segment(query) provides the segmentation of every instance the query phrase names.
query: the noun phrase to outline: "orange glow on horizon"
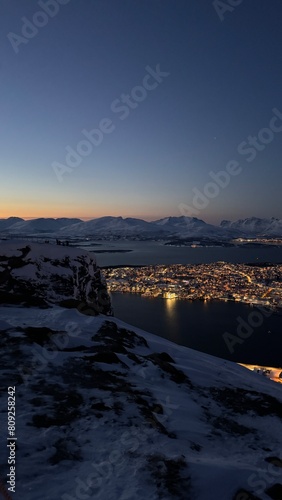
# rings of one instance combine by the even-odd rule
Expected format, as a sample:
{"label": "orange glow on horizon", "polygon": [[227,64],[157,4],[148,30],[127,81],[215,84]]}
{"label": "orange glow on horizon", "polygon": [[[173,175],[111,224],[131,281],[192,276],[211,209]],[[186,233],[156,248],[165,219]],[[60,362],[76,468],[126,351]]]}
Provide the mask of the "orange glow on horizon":
{"label": "orange glow on horizon", "polygon": [[[136,212],[138,207],[120,204],[105,205],[99,204],[94,208],[87,203],[83,204],[65,203],[61,202],[55,204],[48,200],[44,203],[37,202],[33,203],[29,200],[20,199],[14,203],[8,201],[5,204],[2,199],[2,206],[0,206],[0,219],[5,219],[11,217],[19,217],[25,220],[41,218],[78,218],[85,221],[93,219],[107,216],[142,219],[149,222],[168,217],[180,217],[182,214],[174,210],[169,213],[165,207],[161,207],[154,210],[154,206],[149,213],[144,213],[141,206],[140,213]],[[212,221],[207,217],[203,217],[204,221],[213,224],[218,224],[218,222]]]}
{"label": "orange glow on horizon", "polygon": [[114,205],[112,206],[102,206],[93,208],[87,204],[77,206],[69,203],[65,205],[62,203],[53,205],[51,201],[43,204],[36,203],[26,200],[22,200],[12,204],[11,202],[3,203],[0,207],[0,219],[3,219],[11,217],[19,217],[25,220],[41,218],[78,218],[84,220],[89,220],[106,216],[110,216],[117,217],[122,216],[123,218],[130,217],[151,221],[163,218],[168,216],[167,213],[161,213],[161,211],[157,211],[154,215],[142,213],[142,207],[139,213],[134,212],[134,206],[132,212],[129,206]]}
{"label": "orange glow on horizon", "polygon": [[141,219],[149,221],[158,220],[156,219],[165,217],[165,215],[159,215],[153,216],[134,214],[129,214],[118,212],[118,213],[102,211],[98,211],[92,215],[87,214],[79,215],[73,213],[73,212],[57,210],[52,211],[38,210],[32,215],[32,211],[29,211],[29,215],[22,215],[20,210],[18,211],[14,209],[12,210],[8,210],[2,209],[0,212],[0,219],[6,219],[10,217],[19,217],[25,220],[30,220],[40,218],[77,218],[85,221],[107,216],[117,217],[121,216],[124,218],[129,217]]}

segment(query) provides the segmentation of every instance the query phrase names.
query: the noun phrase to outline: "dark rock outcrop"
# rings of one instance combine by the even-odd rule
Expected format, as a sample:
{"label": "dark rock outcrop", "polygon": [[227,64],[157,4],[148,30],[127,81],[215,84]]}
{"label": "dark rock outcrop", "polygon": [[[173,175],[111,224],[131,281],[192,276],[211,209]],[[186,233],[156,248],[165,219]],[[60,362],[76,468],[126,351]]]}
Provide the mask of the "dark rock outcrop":
{"label": "dark rock outcrop", "polygon": [[51,304],[55,304],[71,308],[76,307],[80,312],[90,315],[96,315],[100,313],[108,315],[112,314],[111,302],[105,282],[96,263],[95,257],[81,249],[45,244],[39,244],[27,242],[7,242],[0,243],[0,304],[7,304],[46,307]]}

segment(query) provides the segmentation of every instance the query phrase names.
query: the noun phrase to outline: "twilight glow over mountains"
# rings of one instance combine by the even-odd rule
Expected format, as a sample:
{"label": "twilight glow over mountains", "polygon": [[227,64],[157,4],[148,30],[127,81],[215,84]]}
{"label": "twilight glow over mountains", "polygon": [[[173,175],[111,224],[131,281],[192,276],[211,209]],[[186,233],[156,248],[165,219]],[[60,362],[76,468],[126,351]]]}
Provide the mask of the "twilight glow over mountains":
{"label": "twilight glow over mountains", "polygon": [[[33,32],[29,26],[40,7],[40,2],[11,0],[1,14],[2,47],[1,54],[1,156],[0,217],[4,218],[16,213],[20,217],[68,217],[91,218],[107,215],[131,217],[153,220],[171,215],[176,216],[189,215],[182,206],[193,207],[194,191],[204,193],[213,180],[210,173],[226,172],[228,162],[236,162],[239,173],[230,177],[230,181],[212,197],[208,197],[208,205],[192,215],[216,225],[224,218],[232,220],[254,216],[282,218],[280,191],[282,176],[281,164],[282,136],[281,61],[281,2],[274,0],[271,7],[243,2],[220,19],[212,3],[159,0],[152,2],[62,2],[56,15],[48,17],[47,24]],[[29,33],[29,39],[18,44],[18,54],[14,50],[9,33],[19,36]],[[65,165],[66,170],[60,182],[53,168],[54,163]],[[70,151],[81,156],[73,160],[74,167],[66,163],[66,155]],[[88,144],[85,132],[97,131],[93,142]],[[154,71],[158,76],[158,64],[163,77],[153,76]]]}

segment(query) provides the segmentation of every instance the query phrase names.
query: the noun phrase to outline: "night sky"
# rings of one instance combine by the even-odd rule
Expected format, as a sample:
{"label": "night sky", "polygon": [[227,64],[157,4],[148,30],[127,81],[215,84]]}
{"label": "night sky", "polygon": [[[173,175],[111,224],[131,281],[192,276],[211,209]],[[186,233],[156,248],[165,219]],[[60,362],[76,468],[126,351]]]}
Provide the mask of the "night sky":
{"label": "night sky", "polygon": [[[209,0],[61,0],[39,1],[7,0],[2,2],[0,21],[1,27],[0,61],[1,77],[1,149],[0,218],[15,215],[22,217],[74,217],[91,218],[106,215],[134,216],[150,220],[171,215],[193,215],[216,224],[222,219],[235,219],[253,216],[282,218],[281,192],[282,178],[282,0],[263,2],[231,0],[220,2],[226,9]],[[209,174],[225,171],[219,187]],[[80,154],[67,156],[67,148]],[[92,143],[86,137],[93,128]],[[199,206],[199,191],[205,196]]]}

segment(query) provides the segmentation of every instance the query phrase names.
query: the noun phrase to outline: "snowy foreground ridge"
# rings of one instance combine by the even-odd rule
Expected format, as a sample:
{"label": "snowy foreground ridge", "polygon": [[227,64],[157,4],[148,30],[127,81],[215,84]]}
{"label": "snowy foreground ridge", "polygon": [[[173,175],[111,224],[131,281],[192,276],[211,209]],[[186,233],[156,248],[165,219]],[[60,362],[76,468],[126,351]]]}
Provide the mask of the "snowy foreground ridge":
{"label": "snowy foreground ridge", "polygon": [[[281,386],[235,364],[175,344],[132,327],[108,315],[85,315],[76,307],[58,305],[50,291],[44,304],[13,303],[6,286],[5,304],[0,307],[1,379],[0,415],[1,441],[0,497],[26,500],[85,500],[89,499],[114,500],[172,499],[195,500],[257,500],[282,499],[282,397]],[[16,493],[8,493],[7,402],[7,389],[15,385],[16,405]],[[4,259],[8,252],[0,244],[0,255],[7,269],[0,273],[2,289],[13,273],[11,255],[16,249],[9,249],[10,267]],[[49,249],[32,245],[31,251],[36,263]],[[92,290],[100,282],[97,274],[93,277]],[[78,259],[72,253],[70,260]]]}

